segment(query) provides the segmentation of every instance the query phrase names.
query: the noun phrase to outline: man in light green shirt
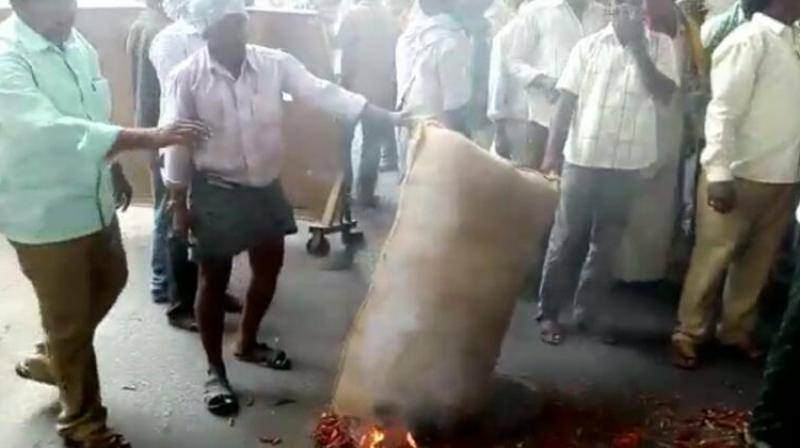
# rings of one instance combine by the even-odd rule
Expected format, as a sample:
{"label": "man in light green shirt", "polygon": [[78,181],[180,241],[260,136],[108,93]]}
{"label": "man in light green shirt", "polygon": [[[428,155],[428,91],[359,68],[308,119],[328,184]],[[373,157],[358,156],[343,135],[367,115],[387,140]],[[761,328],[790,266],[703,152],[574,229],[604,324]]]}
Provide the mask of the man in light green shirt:
{"label": "man in light green shirt", "polygon": [[15,14],[0,24],[0,196],[0,233],[14,245],[22,271],[33,285],[38,299],[46,341],[37,348],[37,353],[17,366],[17,373],[23,378],[58,385],[62,410],[58,420],[58,430],[69,446],[83,448],[116,448],[129,446],[125,439],[106,427],[106,412],[101,403],[93,343],[94,331],[116,300],[127,280],[127,266],[115,215],[109,162],[120,152],[140,148],[155,149],[174,144],[191,143],[208,135],[204,125],[186,120],[160,129],[126,129],[109,123],[111,104],[109,84],[101,72],[96,51],[73,27],[77,8],[75,0],[10,0]]}

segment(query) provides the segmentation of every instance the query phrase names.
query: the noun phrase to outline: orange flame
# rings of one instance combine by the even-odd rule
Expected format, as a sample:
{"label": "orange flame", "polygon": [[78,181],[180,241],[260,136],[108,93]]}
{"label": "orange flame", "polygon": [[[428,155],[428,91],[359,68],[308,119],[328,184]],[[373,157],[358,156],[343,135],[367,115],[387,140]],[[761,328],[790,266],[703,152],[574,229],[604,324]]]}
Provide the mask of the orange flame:
{"label": "orange flame", "polygon": [[[392,432],[388,437],[386,432],[377,427],[374,427],[361,437],[359,448],[419,448],[419,447],[411,433],[406,432],[404,436],[400,433],[396,433]],[[388,447],[384,445],[388,443]]]}
{"label": "orange flame", "polygon": [[381,448],[381,443],[386,439],[385,433],[381,430],[377,428],[372,428],[368,433],[363,436],[360,444],[362,448]]}

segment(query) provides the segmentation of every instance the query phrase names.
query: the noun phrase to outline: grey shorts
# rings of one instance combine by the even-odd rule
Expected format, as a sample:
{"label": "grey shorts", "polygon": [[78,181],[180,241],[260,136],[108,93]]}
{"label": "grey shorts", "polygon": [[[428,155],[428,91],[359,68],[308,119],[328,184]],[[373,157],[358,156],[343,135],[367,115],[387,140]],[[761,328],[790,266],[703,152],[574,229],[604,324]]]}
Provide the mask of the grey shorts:
{"label": "grey shorts", "polygon": [[193,249],[192,258],[199,261],[205,258],[229,258],[253,248],[264,242],[280,238],[298,232],[292,208],[285,198],[279,180],[265,187],[252,187],[235,184],[198,173],[194,177],[190,192],[189,209],[192,222]]}

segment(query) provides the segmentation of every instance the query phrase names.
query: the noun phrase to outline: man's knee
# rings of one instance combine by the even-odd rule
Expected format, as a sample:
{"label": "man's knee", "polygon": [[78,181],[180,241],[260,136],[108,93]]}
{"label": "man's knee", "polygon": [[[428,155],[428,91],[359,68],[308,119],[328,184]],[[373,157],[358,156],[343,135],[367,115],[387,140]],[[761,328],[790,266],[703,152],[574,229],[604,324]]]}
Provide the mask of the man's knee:
{"label": "man's knee", "polygon": [[198,286],[202,293],[201,295],[210,295],[222,297],[226,292],[229,280],[232,260],[226,259],[207,258],[200,261],[200,274],[198,280]]}

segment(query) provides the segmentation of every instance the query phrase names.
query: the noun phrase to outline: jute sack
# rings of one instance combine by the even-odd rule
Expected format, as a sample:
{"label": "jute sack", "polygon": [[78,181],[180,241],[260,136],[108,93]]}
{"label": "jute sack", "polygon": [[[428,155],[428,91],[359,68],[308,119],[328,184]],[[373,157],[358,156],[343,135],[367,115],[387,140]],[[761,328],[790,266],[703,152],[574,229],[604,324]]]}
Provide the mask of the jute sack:
{"label": "jute sack", "polygon": [[373,275],[368,295],[358,314],[345,347],[333,400],[334,412],[369,420],[382,419],[388,414],[410,426],[444,430],[480,413],[489,394],[491,376],[518,296],[524,287],[527,271],[541,250],[539,243],[551,225],[557,200],[557,186],[538,173],[521,171],[455,133],[430,124],[420,128],[412,142],[412,163],[401,193],[397,216]]}

